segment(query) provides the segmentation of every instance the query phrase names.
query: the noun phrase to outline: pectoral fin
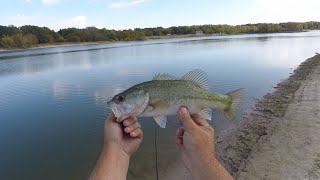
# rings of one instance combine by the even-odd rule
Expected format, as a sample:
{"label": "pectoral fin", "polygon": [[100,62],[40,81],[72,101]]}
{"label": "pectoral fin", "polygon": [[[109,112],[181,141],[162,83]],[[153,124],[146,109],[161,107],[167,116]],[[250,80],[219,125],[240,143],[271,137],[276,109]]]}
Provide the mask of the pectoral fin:
{"label": "pectoral fin", "polygon": [[150,106],[155,110],[160,110],[166,107],[166,103],[164,101],[158,100],[160,101],[157,101],[153,103],[152,103],[148,105]]}
{"label": "pectoral fin", "polygon": [[212,110],[210,109],[204,109],[202,110],[198,113],[198,114],[205,119],[210,120],[211,120],[212,112]]}
{"label": "pectoral fin", "polygon": [[157,123],[161,128],[165,128],[166,127],[167,117],[165,116],[155,116],[154,118]]}

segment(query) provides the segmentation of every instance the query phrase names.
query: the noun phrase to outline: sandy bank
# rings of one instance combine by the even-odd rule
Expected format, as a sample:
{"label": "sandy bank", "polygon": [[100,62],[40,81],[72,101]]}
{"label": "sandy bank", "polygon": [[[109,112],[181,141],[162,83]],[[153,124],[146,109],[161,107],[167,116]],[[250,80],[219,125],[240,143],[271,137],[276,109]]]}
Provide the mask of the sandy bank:
{"label": "sandy bank", "polygon": [[247,116],[240,127],[227,135],[223,138],[222,142],[217,144],[218,156],[221,161],[232,174],[238,179],[320,179],[320,75],[320,55],[316,55],[300,65],[288,79],[278,84],[275,91],[266,95],[260,100],[256,104],[252,113]]}

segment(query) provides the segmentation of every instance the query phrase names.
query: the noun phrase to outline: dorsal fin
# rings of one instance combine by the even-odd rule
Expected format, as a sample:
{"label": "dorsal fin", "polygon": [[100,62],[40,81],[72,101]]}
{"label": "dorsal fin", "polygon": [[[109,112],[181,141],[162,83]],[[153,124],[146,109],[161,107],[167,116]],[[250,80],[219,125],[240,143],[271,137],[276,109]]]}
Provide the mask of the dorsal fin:
{"label": "dorsal fin", "polygon": [[184,75],[181,79],[183,80],[187,80],[192,82],[198,85],[202,88],[207,89],[209,89],[208,82],[208,78],[207,80],[206,74],[205,72],[199,69],[195,69],[191,71]]}
{"label": "dorsal fin", "polygon": [[179,79],[171,75],[164,73],[166,74],[156,74],[153,78],[152,80],[175,80]]}

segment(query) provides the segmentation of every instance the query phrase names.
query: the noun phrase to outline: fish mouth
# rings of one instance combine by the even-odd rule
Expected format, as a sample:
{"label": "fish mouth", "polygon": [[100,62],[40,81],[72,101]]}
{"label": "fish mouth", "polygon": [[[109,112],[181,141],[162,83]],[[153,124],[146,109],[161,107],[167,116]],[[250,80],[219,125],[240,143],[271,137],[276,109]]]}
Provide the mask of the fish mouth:
{"label": "fish mouth", "polygon": [[120,118],[121,114],[120,110],[115,103],[110,100],[110,101],[107,102],[107,103],[117,119],[119,116]]}
{"label": "fish mouth", "polygon": [[112,100],[108,101],[107,100],[107,104],[109,108],[111,108]]}
{"label": "fish mouth", "polygon": [[121,122],[125,119],[129,117],[130,116],[124,113],[123,112],[117,105],[117,104],[112,101],[109,101],[107,102],[110,108],[114,114],[116,118],[116,122],[120,123]]}

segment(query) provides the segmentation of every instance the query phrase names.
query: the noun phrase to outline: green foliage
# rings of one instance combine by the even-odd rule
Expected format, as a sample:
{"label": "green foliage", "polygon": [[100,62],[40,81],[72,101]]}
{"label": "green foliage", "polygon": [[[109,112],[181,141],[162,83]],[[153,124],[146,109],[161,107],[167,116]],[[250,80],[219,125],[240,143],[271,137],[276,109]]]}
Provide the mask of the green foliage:
{"label": "green foliage", "polygon": [[10,49],[10,48],[14,48],[15,47],[14,40],[13,41],[12,37],[5,35],[5,36],[1,38],[1,45],[2,47]]}
{"label": "green foliage", "polygon": [[52,38],[54,38],[54,42],[65,42],[65,38],[60,35],[61,34],[55,33],[54,37]]}
{"label": "green foliage", "polygon": [[22,47],[20,48],[24,47],[25,40],[22,34],[20,33],[13,35],[12,38],[14,42],[15,47],[20,47],[18,48]]}
{"label": "green foliage", "polygon": [[5,36],[11,36],[18,33],[21,33],[20,29],[16,27],[11,25],[9,26],[1,26],[0,24],[0,38],[4,37]]}
{"label": "green foliage", "polygon": [[39,44],[57,42],[85,42],[108,41],[122,41],[143,40],[150,36],[180,35],[195,34],[202,31],[203,34],[231,34],[254,33],[264,33],[287,32],[298,32],[308,30],[320,29],[320,22],[311,21],[302,23],[296,22],[278,23],[280,24],[268,23],[249,24],[232,26],[230,25],[211,25],[177,26],[166,28],[161,27],[149,28],[139,28],[124,30],[109,30],[104,28],[100,29],[95,27],[89,27],[81,29],[75,28],[70,28],[62,29],[56,32],[46,27],[42,27],[27,25],[21,27],[9,26],[0,26],[0,47],[7,48],[27,48]]}
{"label": "green foliage", "polygon": [[31,47],[39,43],[37,38],[35,35],[31,34],[24,35],[21,33],[19,33],[12,36],[7,36],[7,35],[2,38],[1,39],[1,46],[5,48],[26,48]]}
{"label": "green foliage", "polygon": [[32,34],[36,36],[37,36],[39,43],[49,43],[54,42],[54,36],[57,36],[55,32],[46,27],[42,27],[27,25],[20,27],[20,31],[21,30],[23,34]]}
{"label": "green foliage", "polygon": [[24,48],[31,47],[39,43],[37,36],[32,34],[27,34],[23,36],[23,46]]}
{"label": "green foliage", "polygon": [[307,22],[303,23],[291,22],[286,23],[279,23],[281,24],[268,23],[250,24],[233,26],[229,25],[212,25],[190,26],[175,26],[167,28],[158,27],[154,28],[150,28],[140,29],[146,36],[157,36],[170,34],[175,35],[190,34],[194,34],[198,31],[202,31],[205,34],[215,34],[219,33],[226,34],[230,34],[253,33],[264,33],[287,32],[297,32],[307,30],[320,29],[320,22]]}
{"label": "green foliage", "polygon": [[80,42],[81,39],[80,38],[76,33],[70,33],[72,34],[67,34],[66,37],[65,37],[68,42]]}

